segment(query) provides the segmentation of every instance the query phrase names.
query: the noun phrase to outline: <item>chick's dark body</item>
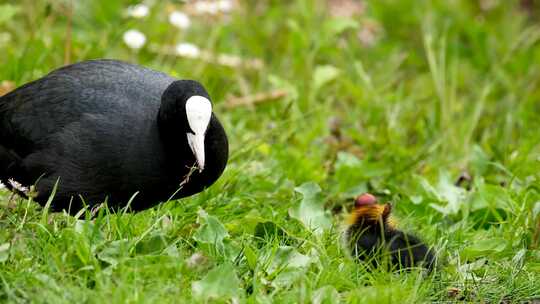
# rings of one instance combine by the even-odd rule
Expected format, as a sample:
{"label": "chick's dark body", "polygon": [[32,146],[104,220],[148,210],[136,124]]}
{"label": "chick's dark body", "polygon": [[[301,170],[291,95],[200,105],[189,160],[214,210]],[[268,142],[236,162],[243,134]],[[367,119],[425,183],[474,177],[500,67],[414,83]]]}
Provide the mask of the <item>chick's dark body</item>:
{"label": "chick's dark body", "polygon": [[[54,209],[67,209],[72,199],[72,210],[78,210],[82,205],[79,195],[89,204],[98,204],[107,198],[111,207],[122,207],[135,192],[139,192],[131,206],[134,210],[146,209],[170,197],[179,187],[181,182],[195,162],[195,158],[186,141],[186,134],[179,129],[177,133],[172,130],[162,132],[157,121],[164,91],[176,80],[166,74],[123,62],[108,60],[96,60],[75,64],[59,69],[0,98],[0,179],[5,183],[9,177],[27,186],[36,183],[37,196],[35,200],[44,205],[58,179],[58,188],[53,205]],[[206,168],[201,173],[195,172],[174,198],[189,196],[202,190],[213,183],[224,170],[228,155],[228,146],[225,132],[216,117],[212,115],[205,139]]]}
{"label": "chick's dark body", "polygon": [[360,261],[369,261],[376,268],[382,262],[381,257],[389,261],[390,265],[399,269],[405,269],[418,266],[424,267],[431,271],[435,262],[435,256],[432,250],[425,245],[421,240],[409,234],[403,232],[395,228],[390,218],[391,208],[390,204],[378,205],[375,197],[367,193],[356,198],[355,203],[355,207],[350,216],[350,224],[345,233],[345,237],[349,247],[350,247],[352,256]]}
{"label": "chick's dark body", "polygon": [[347,239],[351,247],[351,252],[354,257],[362,261],[371,261],[376,268],[381,261],[374,257],[379,254],[388,257],[390,264],[400,268],[409,268],[421,265],[428,269],[432,269],[435,258],[433,252],[421,241],[415,237],[399,230],[388,227],[371,226],[365,225],[361,222],[350,227],[347,231]]}

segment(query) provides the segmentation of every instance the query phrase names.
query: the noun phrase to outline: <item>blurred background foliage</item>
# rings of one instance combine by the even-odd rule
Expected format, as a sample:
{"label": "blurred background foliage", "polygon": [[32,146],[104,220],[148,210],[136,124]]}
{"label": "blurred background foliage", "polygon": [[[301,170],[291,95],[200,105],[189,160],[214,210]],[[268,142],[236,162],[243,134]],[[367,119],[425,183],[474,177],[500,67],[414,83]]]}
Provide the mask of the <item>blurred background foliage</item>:
{"label": "blurred background foliage", "polygon": [[[74,299],[126,301],[189,300],[305,302],[406,302],[454,300],[498,302],[538,301],[540,258],[540,5],[539,1],[467,0],[437,1],[400,0],[196,1],[0,1],[0,90],[6,92],[65,64],[93,58],[113,58],[137,63],[183,78],[197,79],[206,86],[230,138],[231,158],[226,172],[217,184],[197,196],[138,214],[99,216],[95,221],[82,221],[63,215],[52,216],[31,202],[10,199],[4,191],[0,221],[1,300],[52,302]],[[351,203],[351,197],[367,190],[393,203],[402,226],[417,232],[439,251],[442,267],[428,280],[417,274],[370,273],[350,260],[340,244],[340,224]],[[321,229],[314,233],[311,221],[316,218]],[[41,299],[31,294],[37,289],[46,295]],[[301,208],[313,211],[307,214],[298,213]]]}

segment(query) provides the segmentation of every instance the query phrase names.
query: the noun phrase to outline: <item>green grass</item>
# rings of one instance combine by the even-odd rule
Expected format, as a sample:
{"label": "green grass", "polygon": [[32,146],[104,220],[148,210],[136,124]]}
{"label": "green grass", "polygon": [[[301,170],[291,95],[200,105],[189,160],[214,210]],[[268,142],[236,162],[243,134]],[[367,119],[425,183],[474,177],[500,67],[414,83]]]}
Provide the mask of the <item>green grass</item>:
{"label": "green grass", "polygon": [[[149,17],[139,20],[123,16],[128,4],[115,1],[76,1],[70,35],[65,1],[1,1],[0,12],[0,79],[22,84],[64,64],[67,52],[70,62],[105,57],[136,62],[180,77],[198,79],[208,88],[229,137],[231,154],[226,172],[214,186],[198,195],[135,214],[108,214],[102,210],[93,221],[85,214],[78,218],[48,212],[34,203],[0,192],[0,301],[5,302],[216,302],[281,303],[410,303],[443,301],[502,302],[539,301],[540,295],[540,16],[538,8],[527,10],[514,1],[447,1],[387,0],[367,1],[366,10],[351,18],[331,16],[323,1],[241,1],[241,7],[224,17],[192,17],[192,27],[182,32],[167,23],[167,9],[183,7],[178,2],[154,1]],[[341,242],[343,219],[354,195],[367,190],[392,203],[401,228],[418,235],[437,249],[439,266],[431,275],[368,270],[351,259]],[[163,49],[186,40],[214,53],[225,53],[264,61],[263,69],[235,68],[164,54]],[[242,96],[277,90],[288,92],[285,98],[248,107],[226,108],[229,95]],[[147,45],[138,52],[130,51],[121,40],[124,32],[134,27],[147,35]],[[470,190],[453,185],[463,171],[471,174]],[[375,39],[361,42],[358,31],[371,30]],[[299,205],[308,209],[308,214],[298,214]]]}

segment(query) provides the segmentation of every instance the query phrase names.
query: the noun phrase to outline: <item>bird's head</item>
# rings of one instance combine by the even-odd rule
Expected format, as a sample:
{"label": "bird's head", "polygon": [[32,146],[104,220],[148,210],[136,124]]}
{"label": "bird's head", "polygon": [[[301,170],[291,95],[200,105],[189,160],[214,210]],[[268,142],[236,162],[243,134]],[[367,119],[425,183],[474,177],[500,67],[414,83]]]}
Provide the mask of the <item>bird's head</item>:
{"label": "bird's head", "polygon": [[164,92],[162,98],[162,104],[160,109],[159,118],[160,123],[164,125],[168,133],[174,130],[175,136],[180,140],[185,140],[189,146],[196,160],[199,172],[203,171],[205,167],[205,136],[212,117],[212,104],[209,95],[201,84],[193,80],[179,80],[171,83]]}
{"label": "bird's head", "polygon": [[390,204],[378,204],[376,198],[372,195],[368,193],[364,193],[355,199],[355,205],[349,216],[348,221],[349,226],[356,225],[365,227],[369,226],[374,227],[379,227],[382,225],[386,228],[393,229],[395,225],[393,220],[390,214],[392,209]]}

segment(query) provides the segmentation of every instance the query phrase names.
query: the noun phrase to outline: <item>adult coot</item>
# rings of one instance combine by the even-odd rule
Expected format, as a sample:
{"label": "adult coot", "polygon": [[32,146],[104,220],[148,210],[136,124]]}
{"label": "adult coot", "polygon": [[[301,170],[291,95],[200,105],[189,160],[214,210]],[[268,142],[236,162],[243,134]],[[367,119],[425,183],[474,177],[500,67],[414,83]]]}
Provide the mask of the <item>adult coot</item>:
{"label": "adult coot", "polygon": [[214,183],[224,171],[228,157],[228,141],[224,129],[213,113],[209,95],[200,83],[192,80],[177,80],[163,73],[132,64],[113,60],[91,60],[70,65],[54,71],[42,78],[25,85],[0,98],[0,181],[14,190],[15,181],[25,186],[35,184],[34,200],[44,205],[59,181],[52,205],[53,210],[68,210],[73,215],[85,205],[92,206],[105,201],[113,208],[124,207],[137,191],[131,205],[132,210],[143,210],[167,199],[185,197],[199,192]]}

